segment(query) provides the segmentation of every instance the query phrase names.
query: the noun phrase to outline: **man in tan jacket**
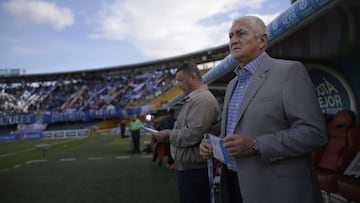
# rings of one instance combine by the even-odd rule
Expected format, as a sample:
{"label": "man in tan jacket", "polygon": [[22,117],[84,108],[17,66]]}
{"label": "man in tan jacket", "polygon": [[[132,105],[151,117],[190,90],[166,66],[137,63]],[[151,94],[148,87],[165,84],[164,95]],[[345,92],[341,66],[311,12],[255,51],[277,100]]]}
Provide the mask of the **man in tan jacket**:
{"label": "man in tan jacket", "polygon": [[171,146],[171,153],[175,161],[175,165],[178,178],[179,194],[181,203],[210,203],[210,191],[207,170],[207,162],[200,157],[199,149],[199,145],[205,133],[210,133],[218,135],[220,131],[221,111],[217,100],[209,90],[207,86],[203,84],[200,72],[195,64],[189,63],[185,63],[177,69],[176,78],[178,85],[186,96],[182,107],[178,115],[176,124],[174,130],[163,130],[154,135],[160,140],[169,139]]}

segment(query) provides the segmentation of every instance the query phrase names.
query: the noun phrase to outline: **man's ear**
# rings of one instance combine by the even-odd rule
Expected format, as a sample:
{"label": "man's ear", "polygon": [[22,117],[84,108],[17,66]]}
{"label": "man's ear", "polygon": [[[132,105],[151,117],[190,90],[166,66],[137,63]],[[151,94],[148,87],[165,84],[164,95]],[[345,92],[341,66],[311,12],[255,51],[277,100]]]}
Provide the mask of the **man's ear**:
{"label": "man's ear", "polygon": [[267,34],[262,34],[262,35],[258,37],[259,41],[260,41],[259,46],[260,49],[265,49],[267,44],[267,40],[268,38]]}

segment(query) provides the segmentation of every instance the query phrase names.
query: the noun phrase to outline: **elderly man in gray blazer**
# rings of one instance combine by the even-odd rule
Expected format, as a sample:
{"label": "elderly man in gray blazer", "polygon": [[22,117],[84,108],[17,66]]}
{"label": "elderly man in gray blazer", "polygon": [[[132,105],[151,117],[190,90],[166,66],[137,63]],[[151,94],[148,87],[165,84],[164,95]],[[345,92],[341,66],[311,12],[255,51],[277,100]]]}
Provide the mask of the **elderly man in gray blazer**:
{"label": "elderly man in gray blazer", "polygon": [[[326,129],[314,87],[304,66],[299,62],[271,58],[265,51],[267,44],[266,26],[262,20],[253,16],[245,16],[234,21],[229,33],[229,46],[231,55],[238,63],[238,67],[234,70],[237,76],[230,81],[226,89],[222,116],[221,135],[224,139],[224,146],[237,163],[235,169],[230,170],[224,165],[221,172],[220,192],[222,203],[232,203],[236,202],[251,203],[312,203],[323,202],[314,166],[312,161],[311,152],[323,146],[327,143]],[[212,150],[211,145],[204,142],[200,144],[200,154],[205,159],[210,157]]]}

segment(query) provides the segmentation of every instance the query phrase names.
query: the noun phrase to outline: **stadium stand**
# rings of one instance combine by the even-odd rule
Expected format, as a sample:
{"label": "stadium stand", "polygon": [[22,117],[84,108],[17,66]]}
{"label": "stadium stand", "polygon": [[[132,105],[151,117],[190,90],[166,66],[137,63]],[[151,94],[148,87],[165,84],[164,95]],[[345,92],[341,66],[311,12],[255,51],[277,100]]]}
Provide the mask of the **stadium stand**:
{"label": "stadium stand", "polygon": [[83,129],[94,128],[101,129],[115,127],[120,118],[133,114],[144,115],[158,108],[165,108],[167,102],[180,92],[174,79],[177,65],[189,60],[198,64],[204,74],[228,53],[227,47],[220,46],[213,49],[201,51],[177,57],[147,63],[92,70],[48,74],[8,76],[0,78],[0,126],[2,126],[1,135],[19,131],[35,129],[45,130],[72,129],[76,126]]}
{"label": "stadium stand", "polygon": [[140,98],[142,98],[146,95],[150,95],[161,90],[168,83],[165,81],[173,81],[174,75],[169,71],[156,71],[152,72],[138,72],[134,74],[122,74],[121,72],[116,75],[105,75],[99,78],[95,81],[82,78],[78,79],[74,78],[70,78],[66,80],[60,79],[55,81],[35,82],[18,85],[10,84],[12,85],[5,84],[3,87],[1,97],[3,101],[1,106],[1,110],[5,115],[9,114],[28,113],[36,113],[46,111],[70,112],[79,111],[105,109],[110,110],[116,107],[123,108],[129,106],[136,106],[139,102]]}

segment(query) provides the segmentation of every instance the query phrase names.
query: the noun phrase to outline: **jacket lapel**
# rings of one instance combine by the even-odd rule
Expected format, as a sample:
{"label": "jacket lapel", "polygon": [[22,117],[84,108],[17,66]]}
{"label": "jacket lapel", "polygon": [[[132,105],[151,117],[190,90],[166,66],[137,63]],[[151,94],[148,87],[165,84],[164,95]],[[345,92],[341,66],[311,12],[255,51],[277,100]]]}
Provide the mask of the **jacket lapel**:
{"label": "jacket lapel", "polygon": [[267,75],[268,70],[269,72],[270,63],[270,59],[272,59],[268,56],[266,56],[257,68],[254,74],[250,80],[250,82],[239,109],[237,118],[236,123],[240,123],[239,122],[244,112],[256,93],[262,85],[266,79]]}

